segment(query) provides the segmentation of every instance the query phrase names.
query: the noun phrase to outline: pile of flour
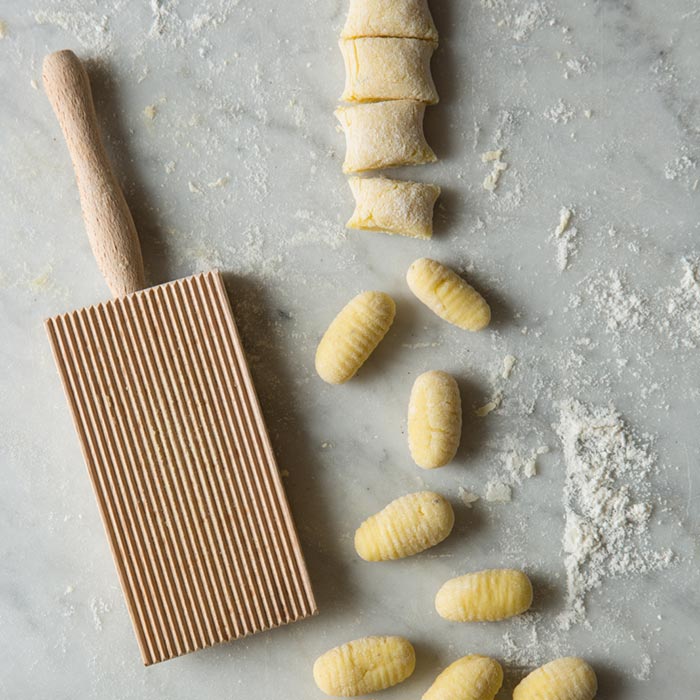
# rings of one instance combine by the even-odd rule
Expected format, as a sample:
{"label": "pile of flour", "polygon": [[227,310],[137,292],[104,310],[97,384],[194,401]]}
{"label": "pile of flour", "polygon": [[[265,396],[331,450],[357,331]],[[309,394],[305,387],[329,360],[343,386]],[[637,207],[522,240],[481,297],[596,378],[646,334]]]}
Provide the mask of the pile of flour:
{"label": "pile of flour", "polygon": [[562,403],[557,432],[562,442],[566,471],[566,480],[563,495],[566,522],[562,541],[567,579],[567,606],[557,620],[562,630],[586,620],[586,595],[609,578],[642,574],[667,567],[673,558],[670,551],[657,551],[652,548],[649,535],[649,519],[654,507],[648,479],[655,467],[655,458],[648,445],[633,435],[613,407],[588,407],[573,398]]}

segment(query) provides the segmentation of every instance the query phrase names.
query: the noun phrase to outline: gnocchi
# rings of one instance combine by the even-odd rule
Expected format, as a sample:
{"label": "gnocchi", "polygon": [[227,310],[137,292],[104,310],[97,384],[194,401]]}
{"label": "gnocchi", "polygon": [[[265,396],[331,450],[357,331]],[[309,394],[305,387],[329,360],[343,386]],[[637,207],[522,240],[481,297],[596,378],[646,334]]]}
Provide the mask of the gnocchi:
{"label": "gnocchi", "polygon": [[444,619],[461,622],[482,621],[499,621],[525,612],[532,604],[533,592],[530,580],[523,572],[511,569],[492,569],[464,575],[447,581],[439,590],[435,599],[435,606],[438,613]]}
{"label": "gnocchi", "polygon": [[432,233],[433,206],[440,193],[440,188],[435,185],[395,180],[383,177],[371,178],[352,177],[349,182],[355,201],[355,209],[346,226],[354,229],[374,231],[382,231],[392,234],[398,234],[416,238],[431,239]]}
{"label": "gnocchi", "polygon": [[414,165],[433,162],[438,159],[426,141],[423,131],[423,121],[425,105],[411,100],[395,100],[342,107],[338,108],[335,112],[346,137],[346,153],[342,172],[350,173],[408,165]]}
{"label": "gnocchi", "polygon": [[395,315],[395,303],[389,295],[376,291],[366,291],[356,296],[343,308],[331,323],[318,345],[315,358],[316,371],[323,380],[331,384],[342,384],[352,378],[372,353],[392,325]]}
{"label": "gnocchi", "polygon": [[422,696],[422,700],[494,700],[503,682],[503,671],[501,665],[494,659],[479,655],[468,655],[457,660],[440,673],[426,693]]}
{"label": "gnocchi", "polygon": [[517,685],[513,692],[513,700],[593,700],[597,692],[597,679],[594,671],[589,664],[582,659],[574,657],[563,657],[550,662],[532,672]]}
{"label": "gnocchi", "polygon": [[457,383],[453,377],[442,371],[429,371],[418,376],[413,385],[409,401],[407,426],[409,447],[412,458],[417,465],[425,469],[431,469],[444,466],[453,460],[459,446],[462,424],[461,398]]}
{"label": "gnocchi", "polygon": [[398,559],[414,555],[440,543],[451,533],[454,523],[454,513],[450,504],[444,497],[437,493],[425,491],[406,495],[391,502],[383,510],[364,521],[355,533],[354,543],[356,551],[361,558],[367,561],[381,561]]}
{"label": "gnocchi", "polygon": [[335,696],[352,697],[382,690],[397,684],[411,676],[415,667],[415,650],[409,641],[399,636],[371,636],[352,641],[332,649],[320,656],[314,664],[313,675],[317,686],[326,694]]}
{"label": "gnocchi", "polygon": [[438,35],[428,7],[427,0],[350,0],[350,6],[348,16],[341,35],[344,39],[369,36],[409,37],[437,41]]}
{"label": "gnocchi", "polygon": [[346,73],[345,87],[341,100],[348,102],[372,102],[382,100],[408,99],[429,104],[438,103],[438,96],[430,69],[430,60],[436,46],[435,42],[407,38],[385,37],[366,37],[354,39],[341,39],[339,44],[344,61]]}
{"label": "gnocchi", "polygon": [[491,315],[490,307],[481,295],[454,271],[438,262],[427,258],[421,258],[411,265],[407,274],[407,282],[410,289],[417,298],[442,319],[465,330],[476,331],[483,329],[490,323]]}

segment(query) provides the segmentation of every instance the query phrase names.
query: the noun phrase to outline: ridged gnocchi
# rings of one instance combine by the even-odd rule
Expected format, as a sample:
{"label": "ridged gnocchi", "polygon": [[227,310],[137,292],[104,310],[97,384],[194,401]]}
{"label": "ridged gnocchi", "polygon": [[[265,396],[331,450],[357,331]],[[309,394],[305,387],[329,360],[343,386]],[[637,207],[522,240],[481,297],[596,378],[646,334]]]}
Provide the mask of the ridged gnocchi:
{"label": "ridged gnocchi", "polygon": [[490,307],[481,295],[454,271],[438,262],[427,258],[422,258],[415,261],[410,267],[407,274],[407,283],[414,295],[438,316],[452,324],[466,330],[477,331],[487,327],[491,318]]}
{"label": "ridged gnocchi", "polygon": [[532,672],[517,685],[513,692],[513,700],[593,700],[597,692],[597,679],[594,671],[589,664],[582,659],[575,657],[563,657],[550,662]]}
{"label": "ridged gnocchi", "polygon": [[431,75],[430,64],[431,57],[436,47],[434,42],[417,39],[390,37],[366,37],[354,39],[342,39],[339,43],[345,66],[346,76],[345,88],[341,100],[348,102],[371,102],[385,100],[407,99],[430,104],[438,103],[438,95]]}
{"label": "ridged gnocchi", "polygon": [[435,606],[438,613],[444,619],[461,622],[482,621],[499,621],[522,613],[529,609],[532,603],[533,595],[532,585],[527,575],[520,571],[511,569],[493,569],[468,574],[448,580],[439,590],[435,599]]}
{"label": "ridged gnocchi", "polygon": [[440,543],[451,533],[454,523],[454,513],[451,505],[442,495],[433,492],[425,491],[406,495],[394,500],[381,511],[365,520],[355,533],[354,543],[356,551],[360,557],[367,561],[381,561],[398,559],[414,555]]}
{"label": "ridged gnocchi", "polygon": [[462,424],[461,398],[458,385],[454,378],[445,372],[433,370],[419,375],[413,385],[409,401],[407,426],[409,449],[415,463],[426,470],[444,466],[454,458],[460,443]]}
{"label": "ridged gnocchi", "polygon": [[317,686],[326,694],[335,696],[352,697],[382,690],[402,682],[412,674],[415,668],[415,650],[409,641],[399,636],[371,636],[352,641],[332,649],[320,656],[314,664],[313,675]]}
{"label": "ridged gnocchi", "polygon": [[344,39],[367,36],[407,37],[437,41],[438,35],[428,7],[427,0],[350,0],[350,9],[341,35]]}
{"label": "ridged gnocchi", "polygon": [[398,234],[416,238],[429,239],[432,235],[433,208],[441,189],[436,185],[389,179],[384,177],[370,178],[351,177],[349,182],[355,201],[355,209],[352,216],[346,225],[348,228],[373,231],[381,231],[392,234]]}
{"label": "ridged gnocchi", "polygon": [[494,659],[479,655],[468,655],[457,660],[440,673],[426,693],[422,696],[422,700],[494,700],[503,682],[503,671],[501,665]]}
{"label": "ridged gnocchi", "polygon": [[331,384],[341,384],[352,378],[374,350],[392,325],[395,315],[395,303],[389,295],[378,291],[365,291],[353,298],[339,313],[328,327],[317,348],[315,359],[316,371],[323,380]]}
{"label": "ridged gnocchi", "polygon": [[423,131],[423,119],[426,105],[410,100],[392,100],[337,108],[335,112],[346,137],[346,153],[342,172],[349,173],[408,165],[415,165],[437,161],[436,156],[426,141]]}

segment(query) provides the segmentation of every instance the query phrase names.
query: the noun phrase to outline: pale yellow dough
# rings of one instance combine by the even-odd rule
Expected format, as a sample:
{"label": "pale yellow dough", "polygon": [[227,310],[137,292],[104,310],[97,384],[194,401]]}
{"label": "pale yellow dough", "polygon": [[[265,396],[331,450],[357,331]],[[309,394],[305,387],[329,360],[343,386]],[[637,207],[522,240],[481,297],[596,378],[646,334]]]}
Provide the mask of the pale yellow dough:
{"label": "pale yellow dough", "polygon": [[346,225],[348,228],[389,233],[424,239],[431,239],[433,228],[433,208],[441,190],[437,185],[395,180],[383,177],[373,178],[352,177],[349,182],[355,201],[355,210]]}
{"label": "pale yellow dough", "polygon": [[433,492],[425,491],[406,495],[391,502],[383,510],[364,521],[355,533],[354,544],[358,555],[367,561],[382,561],[398,559],[416,554],[438,544],[450,534],[454,524],[454,512],[449,502],[439,494]]}
{"label": "pale yellow dough", "polygon": [[335,113],[346,136],[346,154],[342,172],[350,173],[385,168],[434,162],[438,159],[427,143],[423,131],[423,120],[425,105],[411,100],[395,100],[338,108]]}
{"label": "pale yellow dough", "polygon": [[408,640],[397,636],[372,636],[355,640],[331,649],[316,660],[313,669],[314,680],[319,688],[328,695],[350,697],[377,692],[402,682],[414,672],[416,658],[414,648]]}
{"label": "pale yellow dough", "polygon": [[422,696],[422,700],[493,700],[501,687],[503,680],[503,669],[495,659],[479,655],[467,655],[454,662],[438,675],[433,684],[426,693]]}
{"label": "pale yellow dough", "polygon": [[523,679],[516,687],[513,692],[513,700],[593,700],[597,692],[597,678],[591,666],[582,659],[574,657],[565,657],[554,660],[535,670]]}
{"label": "pale yellow dough", "polygon": [[414,462],[425,470],[445,466],[454,458],[460,442],[462,423],[461,398],[458,385],[453,377],[443,371],[430,371],[419,375],[415,381],[410,395],[407,424],[409,448]]}
{"label": "pale yellow dough", "polygon": [[345,88],[341,100],[348,102],[371,102],[384,100],[409,99],[430,104],[438,103],[438,95],[430,72],[430,60],[436,45],[433,41],[401,38],[368,37],[340,41],[340,48],[345,62],[346,76]]}
{"label": "pale yellow dough", "polygon": [[416,297],[441,318],[465,330],[478,331],[488,326],[491,318],[490,307],[479,293],[451,269],[432,259],[422,258],[415,261],[408,270],[406,279],[410,289]]}
{"label": "pale yellow dough", "polygon": [[407,37],[437,41],[438,34],[429,10],[427,0],[350,0],[350,6],[346,22],[341,34],[342,38],[352,38],[370,36]]}
{"label": "pale yellow dough", "polygon": [[315,366],[318,374],[326,382],[332,384],[341,384],[351,379],[368,358],[385,335],[393,322],[395,314],[395,303],[389,295],[378,291],[365,291],[353,298],[337,315],[327,329],[317,348],[315,359]]}
{"label": "pale yellow dough", "polygon": [[499,621],[525,612],[532,605],[533,591],[529,578],[521,571],[510,569],[493,569],[468,574],[448,580],[436,594],[435,605],[438,614],[445,619],[462,622],[483,621]]}

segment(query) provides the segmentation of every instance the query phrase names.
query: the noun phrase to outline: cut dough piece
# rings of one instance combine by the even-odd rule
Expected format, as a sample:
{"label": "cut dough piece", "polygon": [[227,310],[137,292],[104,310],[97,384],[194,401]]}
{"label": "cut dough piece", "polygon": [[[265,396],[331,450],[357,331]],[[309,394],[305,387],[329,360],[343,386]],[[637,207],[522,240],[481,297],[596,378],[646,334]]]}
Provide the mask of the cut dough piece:
{"label": "cut dough piece", "polygon": [[432,370],[419,375],[414,382],[409,401],[407,426],[409,449],[415,463],[423,469],[432,469],[444,466],[453,460],[459,446],[462,426],[462,417],[460,391],[457,383],[453,377],[445,372]]}
{"label": "cut dough piece", "polygon": [[411,265],[406,276],[408,285],[413,294],[438,316],[452,324],[466,330],[478,331],[488,326],[491,318],[491,310],[484,298],[470,285],[452,270],[438,262],[427,258],[421,258]]}
{"label": "cut dough piece", "polygon": [[345,88],[341,100],[348,102],[371,102],[383,100],[409,99],[430,104],[438,103],[438,96],[430,71],[430,62],[432,54],[436,47],[435,42],[416,39],[369,37],[339,41],[339,45],[345,62],[346,74]]}
{"label": "cut dough piece", "polygon": [[435,597],[435,606],[438,613],[443,619],[462,622],[500,621],[523,613],[531,607],[533,599],[533,587],[527,575],[521,571],[510,569],[492,569],[464,575],[450,580],[443,584]]}
{"label": "cut dough piece", "polygon": [[582,659],[575,657],[563,657],[550,662],[536,669],[523,679],[513,690],[513,700],[593,700],[597,692],[597,679],[594,671],[589,664]]}
{"label": "cut dough piece", "polygon": [[431,239],[432,233],[433,208],[441,190],[437,185],[395,180],[383,177],[373,178],[352,177],[349,182],[356,203],[355,210],[345,227],[362,230],[383,231],[392,234],[399,234],[416,238]]}
{"label": "cut dough piece", "polygon": [[401,559],[421,552],[442,542],[452,531],[455,518],[451,504],[442,496],[434,492],[425,491],[406,495],[394,500],[382,510],[366,519],[356,531],[354,541],[356,551],[363,560],[374,562]]}
{"label": "cut dough piece", "polygon": [[503,670],[499,663],[493,659],[479,655],[467,655],[454,662],[441,673],[427,692],[423,695],[422,700],[493,700],[501,687],[503,680]]}
{"label": "cut dough piece", "polygon": [[315,358],[316,370],[320,377],[329,384],[342,384],[352,378],[382,340],[392,324],[395,316],[395,303],[389,295],[375,290],[361,293],[355,297],[342,309],[329,326],[318,346]]}
{"label": "cut dough piece", "polygon": [[437,157],[427,143],[423,131],[423,120],[425,105],[411,100],[396,100],[338,108],[335,113],[343,129],[346,139],[346,153],[343,169],[344,173],[356,172],[407,165],[417,165],[436,161]]}
{"label": "cut dough piece", "polygon": [[353,38],[371,36],[397,37],[427,39],[437,42],[438,34],[429,9],[427,0],[350,0],[350,6],[346,22],[341,34],[341,38]]}
{"label": "cut dough piece", "polygon": [[415,650],[409,641],[404,638],[396,636],[373,636],[354,640],[330,650],[317,659],[313,668],[313,676],[318,687],[325,693],[332,696],[351,697],[377,692],[402,682],[412,675],[416,661]]}

